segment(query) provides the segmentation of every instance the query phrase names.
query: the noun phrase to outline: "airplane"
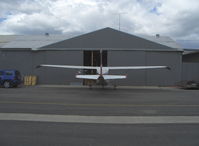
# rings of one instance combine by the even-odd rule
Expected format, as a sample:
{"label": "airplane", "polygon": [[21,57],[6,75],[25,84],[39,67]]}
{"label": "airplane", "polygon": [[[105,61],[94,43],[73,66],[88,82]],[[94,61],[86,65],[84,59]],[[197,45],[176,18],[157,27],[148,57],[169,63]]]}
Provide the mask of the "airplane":
{"label": "airplane", "polygon": [[[81,75],[77,74],[76,77],[76,78],[81,79],[96,80],[97,85],[100,85],[104,87],[104,86],[108,84],[107,80],[125,79],[127,78],[127,75],[112,75],[108,74],[109,72],[109,70],[135,70],[152,69],[166,69],[170,70],[170,67],[166,66],[112,66],[104,67],[102,64],[102,50],[100,50],[100,66],[84,66],[66,65],[60,65],[42,64],[38,65],[37,68],[44,67],[60,68],[73,69],[77,69],[84,70],[82,69],[91,70],[96,70],[97,72],[97,74],[86,74]],[[115,85],[114,85],[115,87],[117,86]],[[91,86],[93,85],[88,85]]]}

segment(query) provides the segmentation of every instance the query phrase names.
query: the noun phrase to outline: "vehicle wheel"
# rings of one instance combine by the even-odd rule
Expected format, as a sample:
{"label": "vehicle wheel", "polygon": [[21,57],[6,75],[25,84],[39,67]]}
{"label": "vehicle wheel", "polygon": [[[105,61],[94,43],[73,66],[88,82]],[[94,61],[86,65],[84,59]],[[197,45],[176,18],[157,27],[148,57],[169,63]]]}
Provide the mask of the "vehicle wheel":
{"label": "vehicle wheel", "polygon": [[10,88],[11,86],[10,82],[9,81],[5,81],[3,85],[5,89],[6,88]]}
{"label": "vehicle wheel", "polygon": [[17,85],[13,85],[14,88],[17,88],[19,86]]}

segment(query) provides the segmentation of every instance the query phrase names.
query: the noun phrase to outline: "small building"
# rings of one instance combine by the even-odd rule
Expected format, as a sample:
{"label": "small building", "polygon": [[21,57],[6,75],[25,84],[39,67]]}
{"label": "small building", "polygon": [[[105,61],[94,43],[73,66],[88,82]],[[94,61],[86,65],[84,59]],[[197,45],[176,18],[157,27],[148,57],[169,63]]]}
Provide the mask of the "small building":
{"label": "small building", "polygon": [[183,64],[182,65],[182,81],[192,81],[199,82],[199,51],[195,50],[197,49],[193,50],[187,49],[188,50],[184,51],[182,59]]}
{"label": "small building", "polygon": [[[0,36],[0,69],[17,69],[24,75],[38,75],[38,84],[65,84],[69,85],[74,84],[86,84],[86,82],[75,78],[75,75],[80,71],[71,69],[47,68],[43,68],[37,69],[36,66],[43,64],[75,65],[98,66],[100,62],[99,51],[103,49],[103,66],[146,66],[161,65],[169,66],[171,70],[158,69],[150,70],[125,70],[111,71],[112,74],[127,74],[127,79],[115,81],[120,85],[158,86],[171,86],[175,85],[182,80],[182,56],[183,50],[171,38],[158,35],[154,36],[138,36],[130,34],[110,28],[106,28],[78,36],[56,35],[46,34],[42,36],[34,35],[36,36]],[[3,37],[8,37],[2,41],[2,37]]]}

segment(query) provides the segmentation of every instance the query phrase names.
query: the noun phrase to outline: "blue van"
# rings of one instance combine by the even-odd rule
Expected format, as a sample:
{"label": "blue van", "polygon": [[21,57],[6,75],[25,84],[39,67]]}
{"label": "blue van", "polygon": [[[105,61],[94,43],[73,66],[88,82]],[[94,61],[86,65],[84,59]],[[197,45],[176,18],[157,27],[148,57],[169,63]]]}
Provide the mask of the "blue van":
{"label": "blue van", "polygon": [[21,82],[21,75],[19,71],[15,70],[0,70],[0,86],[5,88],[9,88],[16,87],[21,84],[22,80]]}

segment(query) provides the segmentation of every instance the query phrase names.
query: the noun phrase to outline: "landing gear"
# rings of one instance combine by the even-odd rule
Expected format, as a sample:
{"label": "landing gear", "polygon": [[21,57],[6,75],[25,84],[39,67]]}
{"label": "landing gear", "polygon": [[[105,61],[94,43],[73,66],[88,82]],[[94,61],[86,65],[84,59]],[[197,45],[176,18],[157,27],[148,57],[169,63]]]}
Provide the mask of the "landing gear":
{"label": "landing gear", "polygon": [[89,88],[90,89],[92,89],[92,85],[90,83]]}

